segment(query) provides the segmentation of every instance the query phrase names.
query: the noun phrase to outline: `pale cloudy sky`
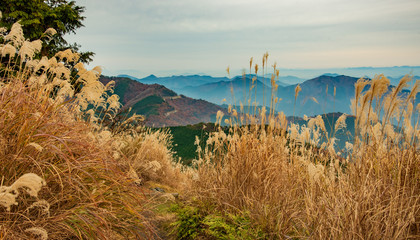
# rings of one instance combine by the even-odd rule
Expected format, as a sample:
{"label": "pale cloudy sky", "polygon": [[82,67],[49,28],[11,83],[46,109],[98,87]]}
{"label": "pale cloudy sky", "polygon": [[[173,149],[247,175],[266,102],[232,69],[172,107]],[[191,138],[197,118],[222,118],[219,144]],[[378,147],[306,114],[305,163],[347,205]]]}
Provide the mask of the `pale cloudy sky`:
{"label": "pale cloudy sky", "polygon": [[376,67],[410,65],[415,66],[420,65],[420,0],[76,0],[77,4],[86,7],[84,27],[78,30],[76,35],[68,36],[68,41],[82,44],[82,50],[89,50],[97,53],[91,66],[101,65],[107,74],[117,74],[125,72],[138,77],[154,74],[162,76],[177,74],[206,74],[224,76],[227,65],[236,73],[249,66],[249,57],[254,57],[254,61],[261,62],[262,55],[268,50],[270,63],[276,62],[280,68],[326,68],[372,66]]}

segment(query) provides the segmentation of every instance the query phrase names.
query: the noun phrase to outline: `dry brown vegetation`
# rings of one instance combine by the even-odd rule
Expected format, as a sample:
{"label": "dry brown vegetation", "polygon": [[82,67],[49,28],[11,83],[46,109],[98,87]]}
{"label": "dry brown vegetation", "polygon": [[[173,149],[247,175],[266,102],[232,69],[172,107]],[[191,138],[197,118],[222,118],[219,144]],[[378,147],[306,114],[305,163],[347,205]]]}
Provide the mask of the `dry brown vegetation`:
{"label": "dry brown vegetation", "polygon": [[[108,146],[85,133],[93,131],[85,122],[72,119],[70,114],[66,108],[51,102],[48,98],[36,91],[31,91],[21,82],[15,81],[2,88],[0,92],[1,100],[0,126],[1,132],[1,165],[2,185],[10,185],[18,178],[27,173],[34,173],[44,179],[46,184],[40,191],[37,197],[31,197],[21,192],[17,200],[18,205],[13,205],[9,211],[2,206],[1,210],[2,236],[7,239],[20,238],[28,238],[23,234],[29,227],[39,227],[48,233],[50,239],[60,239],[72,236],[96,238],[104,238],[113,231],[139,233],[133,226],[141,227],[145,233],[147,228],[140,215],[141,207],[140,201],[142,197],[134,192],[127,179],[110,156]],[[38,208],[30,207],[41,200],[45,201],[48,207]],[[115,221],[121,218],[125,221]]]}
{"label": "dry brown vegetation", "polygon": [[[225,214],[249,215],[253,222],[264,230],[268,239],[412,239],[420,238],[420,158],[418,154],[420,133],[418,126],[419,106],[413,106],[414,99],[419,90],[419,82],[415,83],[408,96],[403,96],[399,93],[411,79],[406,75],[397,87],[388,93],[389,80],[380,75],[371,80],[360,79],[355,86],[355,98],[352,102],[356,121],[355,143],[347,143],[347,152],[336,152],[334,148],[335,138],[328,138],[323,119],[319,116],[308,120],[307,126],[298,126],[293,123],[286,125],[284,115],[266,114],[263,108],[258,123],[249,112],[234,119],[224,120],[232,125],[228,135],[221,130],[210,137],[197,162],[198,170],[198,178],[193,184],[191,194],[200,200],[199,206],[207,212],[217,210]],[[337,122],[336,130],[345,127],[345,114]],[[237,122],[248,122],[253,124],[240,127]],[[321,138],[327,139],[327,142],[317,147]],[[367,84],[370,89],[362,91]],[[296,87],[296,98],[300,89]],[[235,115],[236,110],[230,109]]]}
{"label": "dry brown vegetation", "polygon": [[[181,176],[179,168],[172,168],[168,143],[168,135],[162,132],[150,133],[141,128],[123,131],[121,125],[109,130],[103,123],[102,115],[111,120],[120,106],[117,95],[112,95],[112,83],[105,86],[98,81],[100,73],[99,67],[87,72],[82,63],[77,63],[78,54],[70,51],[61,52],[52,58],[34,59],[40,48],[38,41],[30,42],[23,39],[21,27],[17,22],[10,31],[2,31],[4,41],[0,46],[1,54],[0,79],[0,171],[1,178],[0,191],[0,239],[27,239],[32,237],[38,239],[148,239],[156,236],[156,230],[142,214],[149,209],[143,207],[149,202],[136,183],[142,179],[170,182],[164,179],[170,179],[173,186]],[[127,123],[142,119],[137,116],[133,116]]]}

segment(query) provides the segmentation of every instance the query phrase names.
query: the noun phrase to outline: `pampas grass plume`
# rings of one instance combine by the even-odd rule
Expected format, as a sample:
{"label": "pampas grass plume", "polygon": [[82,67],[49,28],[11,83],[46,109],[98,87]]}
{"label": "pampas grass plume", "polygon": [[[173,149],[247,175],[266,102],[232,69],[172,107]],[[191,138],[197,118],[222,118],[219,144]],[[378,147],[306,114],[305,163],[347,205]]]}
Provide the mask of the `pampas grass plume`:
{"label": "pampas grass plume", "polygon": [[2,57],[6,57],[8,54],[11,59],[14,58],[17,52],[17,50],[14,46],[10,44],[7,44],[3,46],[1,50],[1,55]]}
{"label": "pampas grass plume", "polygon": [[46,184],[45,180],[40,177],[36,174],[32,173],[28,173],[23,175],[18,179],[11,185],[10,189],[16,191],[21,188],[24,188],[29,195],[35,197],[37,197],[38,193],[41,189],[42,187],[46,185]]}
{"label": "pampas grass plume", "polygon": [[6,35],[4,39],[5,39],[6,42],[10,42],[9,41],[13,43],[14,47],[19,47],[24,43],[25,39],[23,33],[22,27],[20,23],[18,22],[17,22],[13,24],[10,31],[8,35]]}
{"label": "pampas grass plume", "polygon": [[39,236],[40,239],[43,240],[47,240],[48,238],[48,234],[46,230],[42,228],[38,227],[31,227],[33,228],[29,228],[24,231],[30,233],[31,233],[31,234]]}

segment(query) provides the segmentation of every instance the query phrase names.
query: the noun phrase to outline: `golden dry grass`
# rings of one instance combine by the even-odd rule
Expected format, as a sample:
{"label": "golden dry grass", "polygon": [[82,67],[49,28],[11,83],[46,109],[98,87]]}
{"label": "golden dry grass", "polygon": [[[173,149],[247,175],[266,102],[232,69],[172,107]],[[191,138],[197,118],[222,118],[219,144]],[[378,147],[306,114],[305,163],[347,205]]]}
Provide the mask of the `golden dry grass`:
{"label": "golden dry grass", "polygon": [[182,164],[175,162],[171,148],[172,137],[167,130],[152,130],[142,127],[136,131],[131,131],[131,134],[124,133],[121,135],[117,135],[112,138],[115,153],[118,153],[114,156],[125,169],[131,169],[131,172],[143,181],[151,181],[161,183],[181,191],[186,187],[185,184],[191,177],[193,173],[192,169],[183,166]]}
{"label": "golden dry grass", "polygon": [[[413,106],[419,83],[414,84],[410,95],[404,95],[400,92],[410,79],[407,75],[396,88],[387,93],[389,82],[383,75],[378,75],[372,80],[359,80],[355,86],[356,98],[352,101],[356,122],[355,142],[347,144],[348,154],[342,156],[334,150],[335,138],[329,138],[322,117],[310,118],[306,127],[292,124],[286,129],[283,115],[275,116],[272,112],[266,116],[264,108],[260,110],[259,122],[253,119],[226,119],[231,126],[228,134],[221,130],[213,134],[207,142],[205,149],[199,149],[200,157],[197,162],[198,177],[193,183],[190,194],[203,203],[201,207],[210,212],[215,207],[221,212],[237,214],[249,213],[254,224],[265,230],[269,239],[413,239],[420,238],[420,162],[418,142],[420,138],[418,122],[419,106]],[[321,137],[329,141],[317,147]],[[344,127],[342,118],[338,123],[337,129]],[[237,122],[255,123],[250,125],[240,126]],[[362,91],[368,83],[369,90]],[[296,87],[296,99],[300,89]],[[222,121],[220,114],[218,122]],[[249,114],[242,115],[249,118]]]}
{"label": "golden dry grass", "polygon": [[[20,26],[17,22],[5,37],[0,49],[1,54],[0,81],[0,239],[27,239],[31,237],[41,239],[149,239],[157,236],[155,228],[143,213],[148,212],[150,207],[145,207],[149,201],[135,182],[141,180],[137,177],[169,183],[174,187],[182,184],[175,180],[184,178],[179,168],[171,164],[171,153],[168,149],[168,135],[163,132],[138,131],[134,129],[125,132],[122,126],[110,130],[104,125],[103,119],[112,120],[119,108],[118,96],[112,94],[112,83],[106,86],[99,82],[100,69],[86,70],[82,64],[78,62],[78,54],[67,50],[50,59],[43,57],[37,60],[36,55],[39,51],[39,41],[29,42],[23,39]],[[139,116],[134,116],[132,120],[140,120]],[[50,29],[48,34],[54,33]]]}
{"label": "golden dry grass", "polygon": [[[27,173],[34,173],[43,178],[46,184],[35,198],[22,193],[18,200],[19,205],[11,207],[10,212],[0,206],[3,237],[7,238],[27,238],[25,231],[33,227],[41,227],[47,231],[50,239],[59,239],[71,237],[109,239],[108,233],[115,232],[124,236],[124,232],[138,237],[147,232],[148,227],[141,215],[142,207],[141,201],[143,197],[131,186],[130,181],[120,169],[117,162],[113,159],[111,150],[106,143],[102,143],[87,133],[95,133],[90,125],[74,118],[65,105],[57,104],[38,92],[31,90],[19,81],[15,81],[0,89],[0,141],[2,146],[0,154],[1,164],[2,185],[9,186],[18,178]],[[32,210],[28,207],[39,199],[45,200],[50,205],[48,213],[40,212],[37,208]]]}

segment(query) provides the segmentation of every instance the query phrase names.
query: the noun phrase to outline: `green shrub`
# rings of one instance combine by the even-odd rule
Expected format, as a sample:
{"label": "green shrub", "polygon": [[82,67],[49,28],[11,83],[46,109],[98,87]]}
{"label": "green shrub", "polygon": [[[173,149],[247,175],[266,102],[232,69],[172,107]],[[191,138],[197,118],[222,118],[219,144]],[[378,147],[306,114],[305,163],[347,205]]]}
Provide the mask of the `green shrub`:
{"label": "green shrub", "polygon": [[197,208],[189,206],[181,207],[178,205],[174,205],[172,209],[178,215],[178,220],[172,224],[177,239],[195,239],[201,234],[203,226],[202,227],[202,222],[204,218],[199,212]]}
{"label": "green shrub", "polygon": [[177,214],[178,220],[172,224],[177,239],[195,239],[199,238],[210,239],[221,239],[225,240],[246,239],[265,239],[266,237],[263,231],[253,226],[250,219],[247,214],[237,215],[230,214],[226,215],[221,214],[216,211],[210,211],[214,213],[208,215],[197,207],[189,205],[185,206],[175,205],[171,209]]}

